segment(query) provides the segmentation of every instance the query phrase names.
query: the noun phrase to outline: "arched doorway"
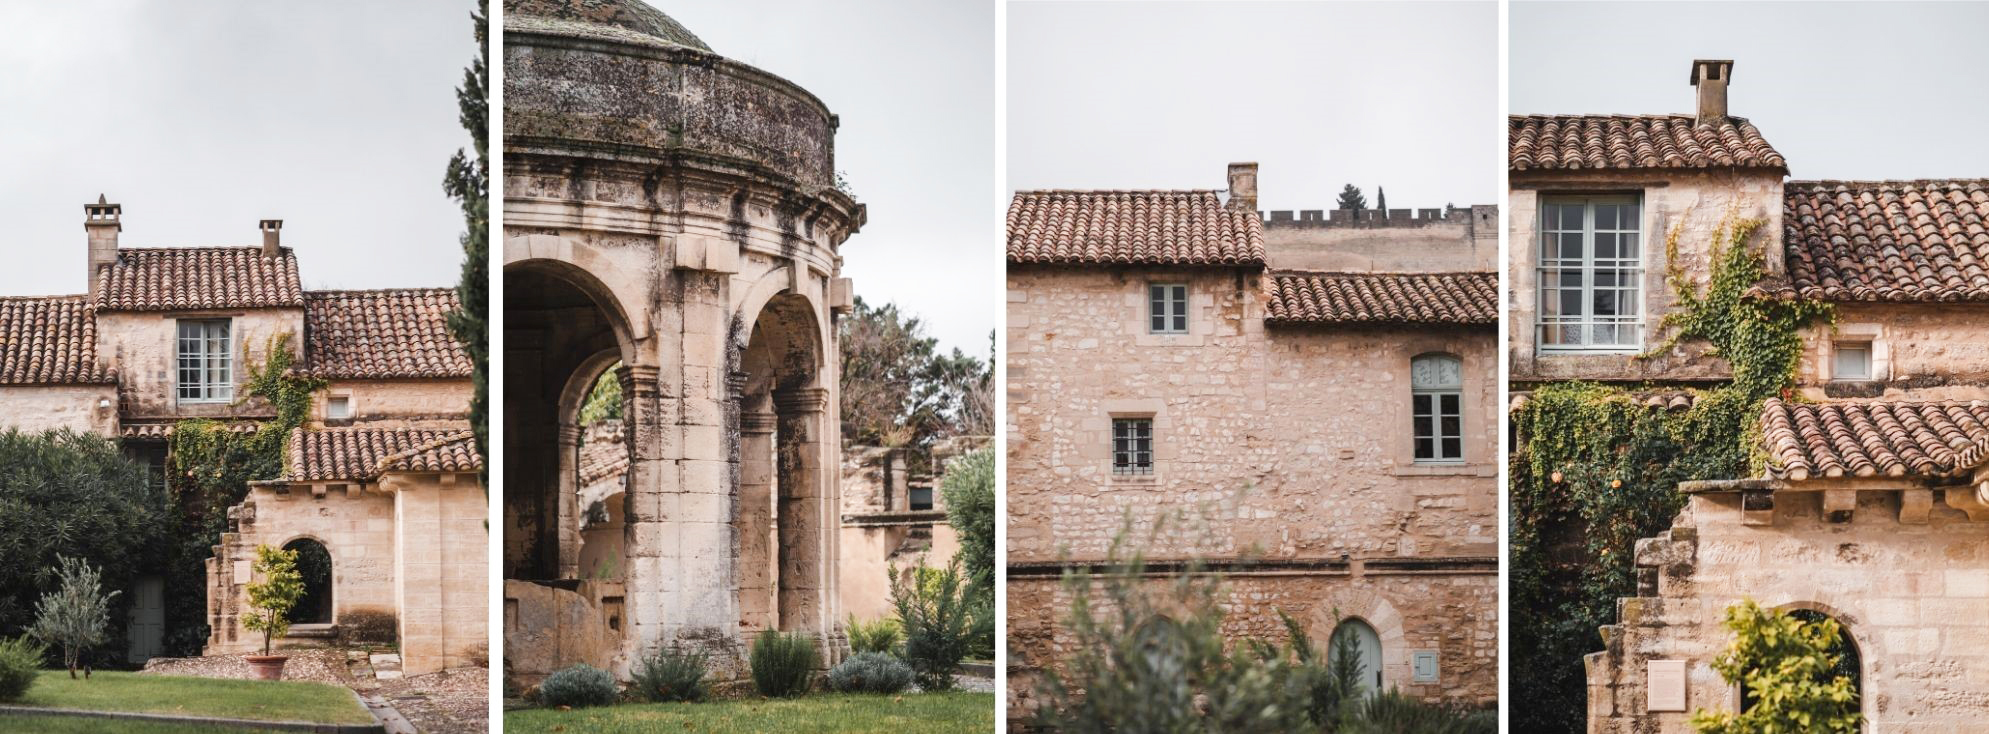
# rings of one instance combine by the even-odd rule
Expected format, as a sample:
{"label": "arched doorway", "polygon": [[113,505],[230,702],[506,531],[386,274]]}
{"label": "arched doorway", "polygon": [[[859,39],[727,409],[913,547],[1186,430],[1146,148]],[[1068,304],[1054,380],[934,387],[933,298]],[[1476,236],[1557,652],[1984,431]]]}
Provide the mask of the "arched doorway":
{"label": "arched doorway", "polygon": [[824,353],[811,303],[799,296],[783,294],[771,298],[755,319],[734,385],[739,412],[738,499],[734,524],[738,540],[740,622],[743,629],[817,629],[830,587],[826,576],[827,534],[834,531],[823,522],[821,441],[829,434],[826,390],[817,386]]}
{"label": "arched doorway", "polygon": [[[1842,676],[1850,681],[1853,695],[1852,708],[1860,711],[1862,707],[1862,664],[1860,652],[1848,626],[1824,612],[1809,608],[1795,608],[1787,610],[1788,615],[1810,626],[1826,620],[1836,621],[1839,631],[1837,642],[1827,650],[1838,658],[1837,665],[1819,675],[1819,679],[1826,682]],[[1744,686],[1740,686],[1741,712],[1752,708],[1755,702],[1754,694]]]}
{"label": "arched doorway", "polygon": [[285,544],[281,550],[297,552],[296,566],[303,582],[304,592],[286,616],[290,624],[327,624],[333,622],[334,598],[333,571],[331,555],[322,543],[312,538],[298,538]]}
{"label": "arched doorway", "polygon": [[1329,669],[1338,670],[1350,653],[1354,665],[1358,666],[1356,678],[1360,681],[1362,692],[1375,692],[1383,689],[1382,652],[1380,637],[1371,625],[1357,618],[1351,618],[1341,621],[1335,628],[1328,643],[1328,659]]}

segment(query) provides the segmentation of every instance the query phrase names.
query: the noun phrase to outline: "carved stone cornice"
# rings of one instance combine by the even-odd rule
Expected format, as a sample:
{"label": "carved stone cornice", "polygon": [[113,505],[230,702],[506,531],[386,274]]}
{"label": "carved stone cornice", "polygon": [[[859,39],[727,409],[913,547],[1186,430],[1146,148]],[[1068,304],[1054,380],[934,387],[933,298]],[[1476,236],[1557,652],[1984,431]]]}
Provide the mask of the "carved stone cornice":
{"label": "carved stone cornice", "polygon": [[779,413],[817,413],[826,411],[829,392],[826,388],[791,388],[773,391],[773,400]]}

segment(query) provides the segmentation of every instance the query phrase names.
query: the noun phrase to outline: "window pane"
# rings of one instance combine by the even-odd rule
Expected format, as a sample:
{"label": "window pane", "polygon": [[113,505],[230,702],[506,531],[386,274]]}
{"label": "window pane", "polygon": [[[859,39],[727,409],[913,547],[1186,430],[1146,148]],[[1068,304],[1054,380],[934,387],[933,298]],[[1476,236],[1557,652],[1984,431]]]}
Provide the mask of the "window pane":
{"label": "window pane", "polygon": [[1462,458],[1461,445],[1461,438],[1444,438],[1442,442],[1443,451],[1442,458],[1453,459]]}
{"label": "window pane", "polygon": [[1616,306],[1615,291],[1599,288],[1594,294],[1592,314],[1598,316],[1617,316]]}
{"label": "window pane", "polygon": [[1609,232],[1598,232],[1595,236],[1596,243],[1595,247],[1596,253],[1595,257],[1599,259],[1612,259],[1617,257],[1617,234]]}
{"label": "window pane", "polygon": [[1561,246],[1560,259],[1580,260],[1584,257],[1583,234],[1579,232],[1573,232],[1560,235]]}
{"label": "window pane", "polygon": [[1415,459],[1431,459],[1436,458],[1434,454],[1434,440],[1429,438],[1418,438],[1415,442]]}
{"label": "window pane", "polygon": [[1617,228],[1617,212],[1614,206],[1604,206],[1596,207],[1595,230],[1613,230]]}
{"label": "window pane", "polygon": [[1583,207],[1578,205],[1562,207],[1561,212],[1562,216],[1560,229],[1571,231],[1580,231],[1584,228],[1583,223]]}
{"label": "window pane", "polygon": [[1461,436],[1461,418],[1453,414],[1445,416],[1441,419],[1440,426],[1441,430],[1439,435],[1446,437],[1456,437]]}
{"label": "window pane", "polygon": [[1415,437],[1429,437],[1434,435],[1432,419],[1427,416],[1418,416],[1413,418]]}
{"label": "window pane", "polygon": [[1179,332],[1187,332],[1187,317],[1184,315],[1175,315],[1173,330]]}
{"label": "window pane", "polygon": [[1456,415],[1460,412],[1459,407],[1459,402],[1460,396],[1454,393],[1441,395],[1441,401],[1442,413],[1446,415]]}
{"label": "window pane", "polygon": [[1414,414],[1421,415],[1427,415],[1432,413],[1431,406],[1431,395],[1419,394],[1412,397]]}
{"label": "window pane", "polygon": [[1638,244],[1639,233],[1630,232],[1619,235],[1621,246],[1621,253],[1619,256],[1624,259],[1640,259]]}

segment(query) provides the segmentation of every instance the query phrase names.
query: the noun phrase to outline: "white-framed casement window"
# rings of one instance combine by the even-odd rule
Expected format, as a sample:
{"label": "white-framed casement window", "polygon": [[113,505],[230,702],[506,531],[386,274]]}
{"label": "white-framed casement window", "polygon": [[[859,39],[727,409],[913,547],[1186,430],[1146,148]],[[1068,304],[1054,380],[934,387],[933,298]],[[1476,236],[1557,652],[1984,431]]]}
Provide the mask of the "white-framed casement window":
{"label": "white-framed casement window", "polygon": [[1153,418],[1114,418],[1112,422],[1113,454],[1113,474],[1125,476],[1145,476],[1153,474]]}
{"label": "white-framed casement window", "polygon": [[183,403],[227,402],[233,400],[233,387],[231,323],[228,319],[178,320],[177,343],[177,399]]}
{"label": "white-framed casement window", "polygon": [[348,395],[329,395],[326,400],[326,420],[347,420],[352,418],[352,398]]}
{"label": "white-framed casement window", "polygon": [[1832,379],[1842,381],[1865,381],[1873,379],[1873,346],[1871,342],[1855,341],[1851,342],[1834,342],[1833,347],[1833,360]]}
{"label": "white-framed casement window", "polygon": [[1458,464],[1464,461],[1462,446],[1462,390],[1461,361],[1455,357],[1439,353],[1414,357],[1411,367],[1414,462],[1420,464]]}
{"label": "white-framed casement window", "polygon": [[1607,196],[1554,196],[1542,198],[1537,333],[1541,352],[1634,352],[1643,349],[1641,205],[1636,195]]}
{"label": "white-framed casement window", "polygon": [[1178,283],[1156,284],[1148,285],[1149,321],[1149,332],[1157,334],[1188,334],[1188,308],[1187,285]]}

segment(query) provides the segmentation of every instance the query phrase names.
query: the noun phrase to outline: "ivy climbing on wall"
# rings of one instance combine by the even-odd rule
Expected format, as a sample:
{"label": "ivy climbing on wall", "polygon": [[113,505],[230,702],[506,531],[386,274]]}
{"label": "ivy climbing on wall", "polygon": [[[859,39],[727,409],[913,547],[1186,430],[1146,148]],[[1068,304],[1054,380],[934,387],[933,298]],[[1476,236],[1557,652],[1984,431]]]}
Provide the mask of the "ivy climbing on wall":
{"label": "ivy climbing on wall", "polygon": [[1710,281],[1702,289],[1683,268],[1678,253],[1679,226],[1666,237],[1667,281],[1677,305],[1660,323],[1666,339],[1639,358],[1658,358],[1689,342],[1704,342],[1731,366],[1732,382],[1694,391],[1691,408],[1676,412],[1645,405],[1634,389],[1581,382],[1542,385],[1511,417],[1515,446],[1510,459],[1512,653],[1516,699],[1534,703],[1514,710],[1514,730],[1574,733],[1583,730],[1587,703],[1582,656],[1601,649],[1600,626],[1614,623],[1616,599],[1634,594],[1634,544],[1668,529],[1685,502],[1675,488],[1681,481],[1736,478],[1757,474],[1765,460],[1757,448],[1757,421],[1762,402],[1791,390],[1803,351],[1802,329],[1834,318],[1828,303],[1779,300],[1751,291],[1767,275],[1762,255],[1748,245],[1763,222],[1728,214],[1714,233]]}
{"label": "ivy climbing on wall", "polygon": [[246,498],[249,482],[279,478],[282,472],[284,447],[290,432],[308,420],[314,394],[326,386],[324,380],[295,373],[291,333],[277,334],[266,343],[266,362],[249,365],[238,404],[259,398],[274,410],[274,418],[260,423],[253,431],[233,431],[229,424],[211,419],[191,419],[177,422],[168,442],[167,477],[171,516],[178,526],[166,556],[166,655],[198,655],[208,635],[205,598],[205,562],[226,527],[226,510]]}

